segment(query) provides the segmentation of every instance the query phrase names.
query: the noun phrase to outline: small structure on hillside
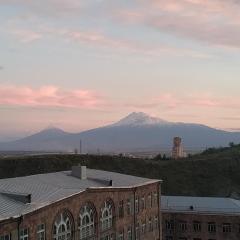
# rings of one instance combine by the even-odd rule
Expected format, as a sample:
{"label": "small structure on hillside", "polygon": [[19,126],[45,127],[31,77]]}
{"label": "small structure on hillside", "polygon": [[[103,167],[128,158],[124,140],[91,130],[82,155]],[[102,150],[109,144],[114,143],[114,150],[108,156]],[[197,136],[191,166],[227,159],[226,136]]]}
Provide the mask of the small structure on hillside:
{"label": "small structure on hillside", "polygon": [[179,137],[174,137],[173,141],[172,156],[173,159],[177,159],[186,157],[186,154],[183,149],[182,143],[182,139]]}

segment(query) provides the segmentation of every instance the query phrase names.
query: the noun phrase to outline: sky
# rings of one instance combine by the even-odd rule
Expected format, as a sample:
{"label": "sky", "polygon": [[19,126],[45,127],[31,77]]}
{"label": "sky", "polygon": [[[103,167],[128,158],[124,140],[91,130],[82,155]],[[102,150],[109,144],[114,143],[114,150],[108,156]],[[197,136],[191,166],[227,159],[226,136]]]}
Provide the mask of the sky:
{"label": "sky", "polygon": [[51,126],[58,127],[70,132],[76,132],[109,124],[114,122],[134,111],[140,111],[170,121],[200,123],[213,127],[233,131],[240,131],[240,13],[240,2],[235,0],[95,0],[0,0],[0,141],[9,140],[28,135]]}

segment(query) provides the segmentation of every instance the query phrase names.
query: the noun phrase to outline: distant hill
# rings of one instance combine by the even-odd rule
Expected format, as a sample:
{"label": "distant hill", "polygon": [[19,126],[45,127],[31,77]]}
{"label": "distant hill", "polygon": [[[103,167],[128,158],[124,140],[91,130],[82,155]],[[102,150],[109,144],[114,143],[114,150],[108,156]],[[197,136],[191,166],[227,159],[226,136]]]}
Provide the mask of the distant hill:
{"label": "distant hill", "polygon": [[82,148],[84,153],[103,152],[128,152],[142,150],[146,150],[171,149],[173,137],[178,136],[182,137],[185,148],[193,150],[196,149],[203,149],[210,147],[226,146],[230,142],[240,143],[240,132],[229,132],[215,129],[204,125],[184,123],[175,123],[152,117],[144,113],[131,113],[130,115],[111,125],[90,130],[79,133],[68,133],[56,128],[43,130],[43,131],[28,137],[16,141],[0,144],[0,150],[5,151],[72,151],[76,148],[79,148],[80,138],[82,141]]}

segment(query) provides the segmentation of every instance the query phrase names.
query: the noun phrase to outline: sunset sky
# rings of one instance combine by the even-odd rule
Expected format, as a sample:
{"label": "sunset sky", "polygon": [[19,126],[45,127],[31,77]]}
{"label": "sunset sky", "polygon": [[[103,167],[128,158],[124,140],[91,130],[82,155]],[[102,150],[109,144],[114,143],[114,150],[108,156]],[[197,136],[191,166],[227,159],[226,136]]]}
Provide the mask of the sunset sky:
{"label": "sunset sky", "polygon": [[109,124],[123,117],[133,111],[141,111],[171,121],[200,123],[221,129],[240,130],[240,2],[235,0],[40,0],[0,0],[0,141],[8,140],[27,135],[50,126],[59,127],[67,131],[74,132]]}

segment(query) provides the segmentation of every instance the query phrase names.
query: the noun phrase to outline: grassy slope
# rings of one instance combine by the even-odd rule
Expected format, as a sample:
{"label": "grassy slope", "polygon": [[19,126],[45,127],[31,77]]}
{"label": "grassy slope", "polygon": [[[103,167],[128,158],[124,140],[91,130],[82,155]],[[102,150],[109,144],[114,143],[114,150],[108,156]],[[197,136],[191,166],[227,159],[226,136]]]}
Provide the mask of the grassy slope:
{"label": "grassy slope", "polygon": [[47,172],[59,171],[69,169],[74,165],[81,163],[85,163],[88,167],[119,172],[152,178],[163,179],[163,193],[171,195],[185,195],[208,196],[229,196],[234,193],[240,193],[240,146],[209,151],[199,155],[196,155],[185,160],[172,161],[174,160],[164,161],[132,159],[121,157],[99,156],[92,156],[88,155],[84,156],[72,155],[53,155],[22,157],[16,157],[0,160],[0,178],[12,177]]}

